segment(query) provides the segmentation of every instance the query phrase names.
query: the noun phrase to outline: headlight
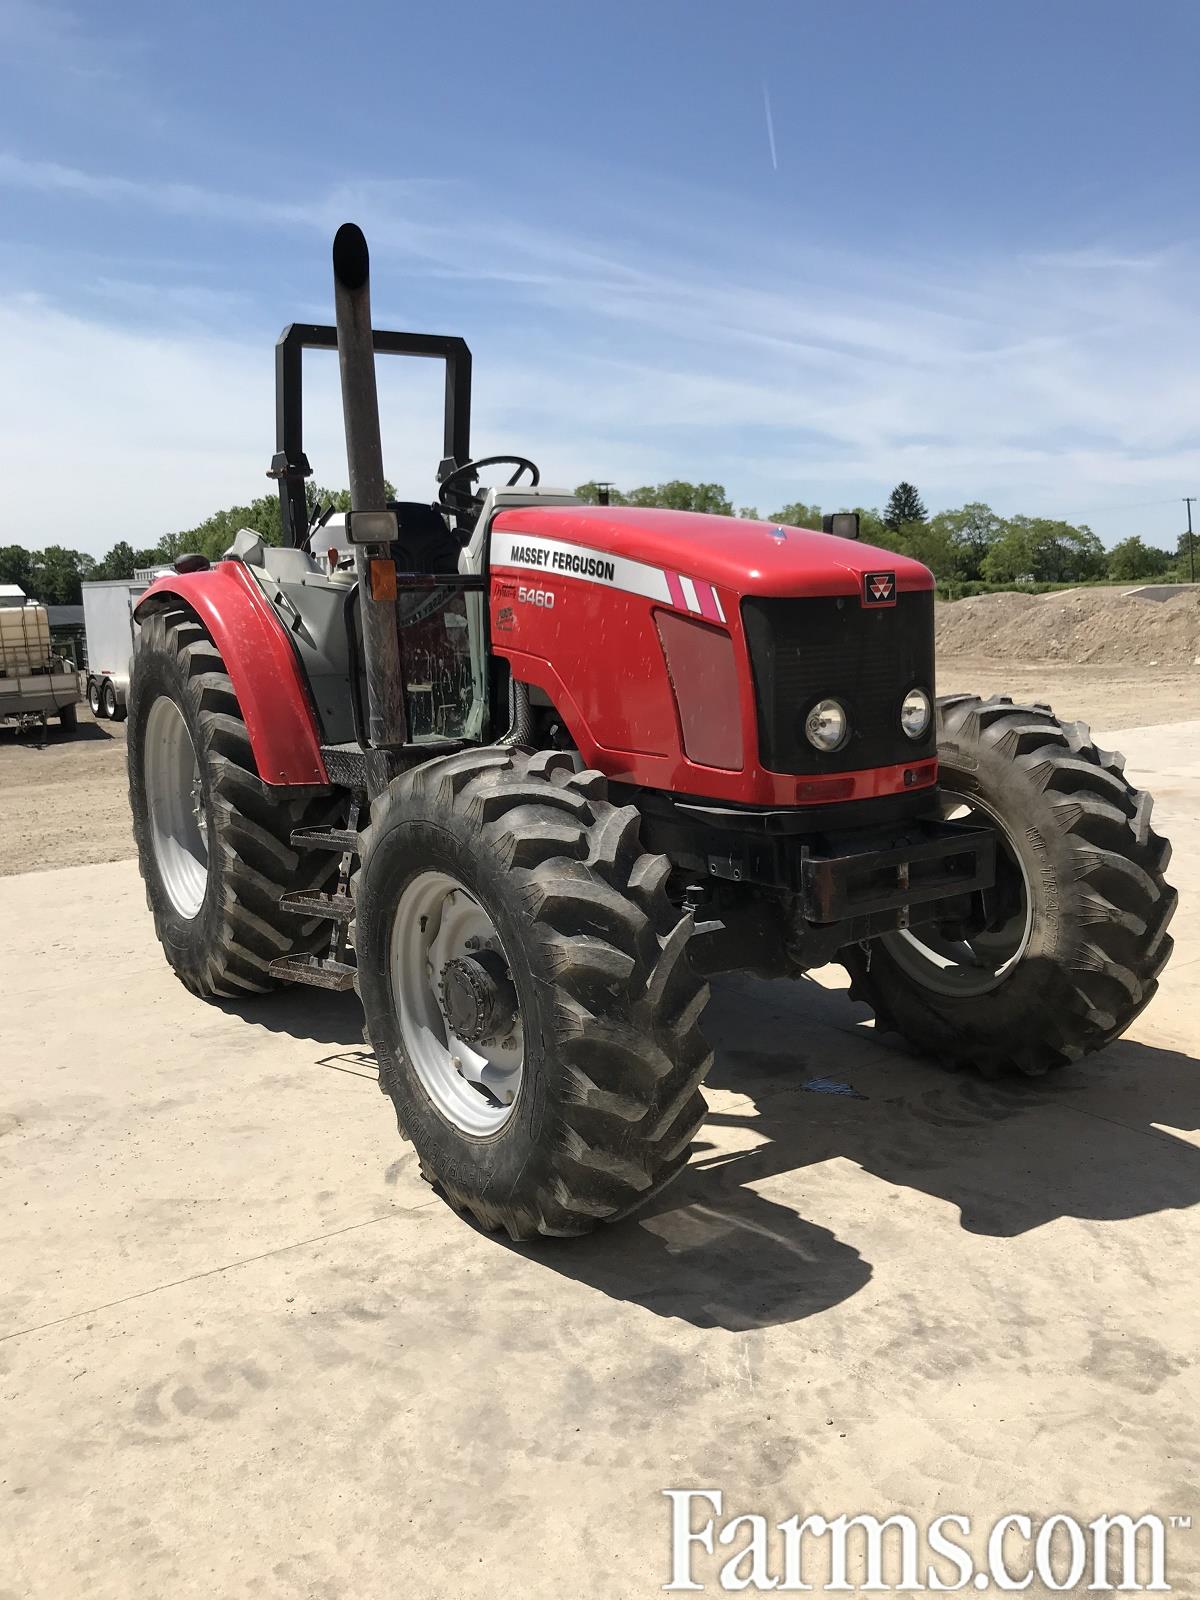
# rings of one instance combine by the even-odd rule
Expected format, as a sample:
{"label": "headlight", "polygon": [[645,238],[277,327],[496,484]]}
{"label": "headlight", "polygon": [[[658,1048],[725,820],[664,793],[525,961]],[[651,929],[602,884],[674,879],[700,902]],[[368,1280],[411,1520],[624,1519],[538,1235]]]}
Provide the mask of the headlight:
{"label": "headlight", "polygon": [[904,733],[912,740],[920,740],[927,732],[931,723],[932,710],[929,696],[923,689],[913,688],[906,695],[901,706],[900,719]]}
{"label": "headlight", "polygon": [[832,699],[824,699],[816,704],[809,712],[805,720],[805,734],[810,743],[817,749],[827,753],[835,752],[844,745],[849,735],[849,724],[846,712],[840,703]]}

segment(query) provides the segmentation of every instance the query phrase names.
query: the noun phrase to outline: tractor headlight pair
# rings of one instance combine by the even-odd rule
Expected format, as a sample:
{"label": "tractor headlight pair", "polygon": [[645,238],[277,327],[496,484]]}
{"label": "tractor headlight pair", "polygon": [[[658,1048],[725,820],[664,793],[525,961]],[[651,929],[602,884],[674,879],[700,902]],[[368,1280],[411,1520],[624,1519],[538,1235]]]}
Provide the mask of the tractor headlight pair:
{"label": "tractor headlight pair", "polygon": [[[847,711],[837,699],[828,698],[820,701],[807,713],[804,726],[806,738],[817,749],[825,753],[833,753],[844,747],[850,735],[850,725]],[[913,688],[906,694],[900,709],[900,723],[905,735],[915,741],[922,739],[929,730],[932,717],[932,707],[929,695],[922,688]]]}

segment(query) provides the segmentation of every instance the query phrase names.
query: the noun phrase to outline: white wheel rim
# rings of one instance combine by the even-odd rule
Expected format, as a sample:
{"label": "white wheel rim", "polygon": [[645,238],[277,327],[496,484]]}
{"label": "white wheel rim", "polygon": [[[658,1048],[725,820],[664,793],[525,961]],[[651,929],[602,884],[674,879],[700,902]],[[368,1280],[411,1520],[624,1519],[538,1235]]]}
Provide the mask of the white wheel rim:
{"label": "white wheel rim", "polygon": [[146,720],[143,766],[153,849],[161,881],[175,909],[187,920],[193,919],[202,907],[207,887],[209,858],[206,816],[200,772],[192,740],[179,706],[165,694],[154,701]]}
{"label": "white wheel rim", "polygon": [[390,951],[390,974],[393,997],[404,1049],[428,1096],[444,1118],[465,1134],[483,1138],[495,1134],[513,1117],[523,1078],[523,1033],[520,1012],[498,1034],[466,1042],[454,1032],[447,1015],[443,983],[448,964],[482,956],[501,962],[511,981],[511,972],[496,925],[477,899],[456,879],[440,871],[418,873],[403,889],[394,915]]}
{"label": "white wheel rim", "polygon": [[998,873],[1008,866],[1020,872],[1020,908],[1000,926],[966,940],[939,938],[935,923],[884,935],[881,940],[899,966],[924,987],[942,995],[964,997],[981,996],[998,988],[1011,974],[1025,954],[1032,932],[1033,916],[1030,883],[1022,857],[1010,841],[1009,832],[993,810],[973,796],[969,801],[953,798],[943,814],[945,820],[970,821],[976,811],[998,834],[996,858]]}

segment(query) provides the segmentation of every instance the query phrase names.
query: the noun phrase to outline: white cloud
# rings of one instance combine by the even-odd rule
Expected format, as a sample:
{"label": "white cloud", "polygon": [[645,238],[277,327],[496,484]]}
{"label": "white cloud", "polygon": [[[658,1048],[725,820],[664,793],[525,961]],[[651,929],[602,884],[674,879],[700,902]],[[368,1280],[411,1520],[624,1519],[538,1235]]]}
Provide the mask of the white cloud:
{"label": "white cloud", "polygon": [[[978,261],[897,262],[825,253],[778,238],[768,251],[735,228],[689,226],[673,254],[661,246],[661,218],[646,215],[636,243],[592,238],[577,225],[529,224],[490,211],[477,195],[420,180],[345,184],[301,206],[0,156],[0,183],[167,216],[201,217],[246,228],[293,228],[324,248],[338,220],[359,216],[373,245],[377,320],[412,302],[412,287],[460,309],[476,353],[477,447],[532,453],[557,483],[598,475],[629,483],[670,476],[720,478],[738,503],[878,501],[900,476],[917,481],[931,506],[985,497],[999,509],[1082,517],[1110,538],[1131,531],[1128,502],[1172,499],[1200,480],[1200,382],[1189,356],[1200,340],[1200,319],[1185,251],[1131,254],[1113,245]],[[116,272],[94,288],[111,303],[106,322],[29,297],[10,297],[0,311],[0,348],[7,385],[0,394],[0,454],[9,504],[57,517],[61,500],[45,487],[78,480],[69,498],[79,529],[61,540],[96,550],[123,536],[135,544],[263,489],[273,430],[270,350],[205,333],[225,326],[245,291],[238,282],[144,288]],[[430,488],[438,451],[436,377],[428,370],[387,376],[389,469],[414,495]],[[343,482],[333,376],[308,412],[322,479]],[[1138,530],[1168,540],[1179,516],[1168,506],[1132,519]],[[152,303],[166,334],[119,326],[123,312]],[[279,323],[302,307],[270,307]]]}

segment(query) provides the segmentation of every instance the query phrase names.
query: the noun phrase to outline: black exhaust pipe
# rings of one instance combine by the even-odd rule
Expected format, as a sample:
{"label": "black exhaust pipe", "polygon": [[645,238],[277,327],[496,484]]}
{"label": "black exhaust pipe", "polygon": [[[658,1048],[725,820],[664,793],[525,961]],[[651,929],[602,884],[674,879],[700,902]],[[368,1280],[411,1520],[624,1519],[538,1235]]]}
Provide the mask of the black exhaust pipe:
{"label": "black exhaust pipe", "polygon": [[362,230],[350,222],[339,227],[333,245],[336,326],[351,502],[349,529],[355,552],[366,673],[369,743],[378,748],[396,748],[408,741],[397,621],[395,567],[390,546],[396,535],[394,514],[388,512],[382,452],[369,291],[369,251]]}

